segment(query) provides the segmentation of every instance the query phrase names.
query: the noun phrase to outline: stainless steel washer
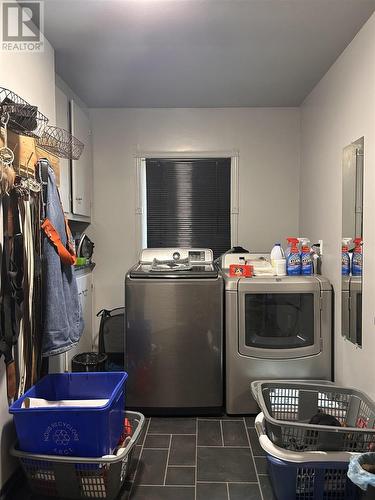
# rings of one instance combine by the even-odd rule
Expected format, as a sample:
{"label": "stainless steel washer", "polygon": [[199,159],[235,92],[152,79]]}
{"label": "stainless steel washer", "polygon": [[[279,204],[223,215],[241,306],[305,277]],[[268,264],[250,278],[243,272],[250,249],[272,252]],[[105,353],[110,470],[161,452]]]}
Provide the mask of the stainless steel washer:
{"label": "stainless steel washer", "polygon": [[217,413],[223,406],[223,281],[218,269],[214,263],[212,251],[207,249],[165,248],[143,250],[138,264],[127,273],[125,281],[126,329],[125,349],[127,370],[129,374],[127,385],[127,407],[141,409],[147,414],[166,413]]}
{"label": "stainless steel washer", "polygon": [[321,276],[276,277],[272,276],[246,278],[230,277],[227,270],[223,270],[225,285],[226,341],[226,409],[228,414],[252,414],[258,411],[257,405],[250,392],[250,382],[260,379],[311,379],[332,380],[332,288],[328,280]]}

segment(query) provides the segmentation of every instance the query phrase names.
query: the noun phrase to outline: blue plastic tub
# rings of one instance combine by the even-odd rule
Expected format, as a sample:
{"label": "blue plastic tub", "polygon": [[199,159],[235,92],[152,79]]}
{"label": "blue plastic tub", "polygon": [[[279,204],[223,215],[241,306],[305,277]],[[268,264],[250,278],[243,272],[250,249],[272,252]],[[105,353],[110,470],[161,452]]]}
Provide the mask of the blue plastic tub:
{"label": "blue plastic tub", "polygon": [[310,462],[302,463],[288,462],[267,454],[268,469],[275,495],[277,500],[358,500],[362,497],[359,489],[353,484],[347,476],[348,462]]}
{"label": "blue plastic tub", "polygon": [[[69,373],[47,375],[10,406],[9,412],[13,414],[19,443],[18,446],[21,451],[42,454],[90,457],[100,457],[111,453],[117,445],[122,432],[125,413],[125,382],[128,375],[124,372],[93,372],[89,373]],[[104,406],[92,408],[80,407],[40,408],[21,408],[23,402],[26,397],[40,398],[52,401],[74,399],[109,399],[108,403]]]}

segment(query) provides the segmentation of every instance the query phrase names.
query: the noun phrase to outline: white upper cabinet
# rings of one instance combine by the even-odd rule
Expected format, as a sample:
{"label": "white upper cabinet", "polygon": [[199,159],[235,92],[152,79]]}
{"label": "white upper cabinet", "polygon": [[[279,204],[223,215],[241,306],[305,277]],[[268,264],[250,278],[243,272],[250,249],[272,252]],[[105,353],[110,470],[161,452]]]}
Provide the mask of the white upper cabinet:
{"label": "white upper cabinet", "polygon": [[72,160],[72,213],[75,215],[90,218],[91,214],[92,173],[92,149],[90,124],[89,119],[85,112],[80,108],[73,99],[70,103],[71,119],[71,133],[84,144],[84,149],[79,160]]}
{"label": "white upper cabinet", "polygon": [[[60,171],[60,187],[59,187],[61,199],[64,211],[67,214],[71,212],[71,186],[70,167],[70,163],[68,159],[61,158],[59,159]],[[69,102],[68,98],[60,88],[56,86],[55,92],[56,112],[56,126],[69,131],[70,127],[69,120]]]}

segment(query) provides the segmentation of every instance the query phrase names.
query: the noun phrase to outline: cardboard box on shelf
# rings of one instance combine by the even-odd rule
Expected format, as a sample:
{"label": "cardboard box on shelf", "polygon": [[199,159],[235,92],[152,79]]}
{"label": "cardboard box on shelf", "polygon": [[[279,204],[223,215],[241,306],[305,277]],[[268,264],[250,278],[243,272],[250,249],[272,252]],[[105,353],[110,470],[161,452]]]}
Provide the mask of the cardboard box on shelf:
{"label": "cardboard box on shelf", "polygon": [[[14,152],[15,158],[13,166],[14,166],[16,173],[23,175],[35,176],[35,163],[41,158],[47,158],[49,161],[55,173],[57,186],[60,186],[60,172],[59,159],[50,153],[37,146],[35,139],[30,137],[16,134],[8,130],[8,147]],[[4,143],[4,139],[2,135],[0,135],[0,147],[2,147]]]}

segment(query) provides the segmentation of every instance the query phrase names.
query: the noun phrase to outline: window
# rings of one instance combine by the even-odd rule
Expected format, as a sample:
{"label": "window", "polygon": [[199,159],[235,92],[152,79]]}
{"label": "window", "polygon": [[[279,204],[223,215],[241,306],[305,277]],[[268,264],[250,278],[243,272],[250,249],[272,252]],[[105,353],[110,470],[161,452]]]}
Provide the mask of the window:
{"label": "window", "polygon": [[148,248],[167,247],[203,247],[213,249],[215,258],[231,248],[231,158],[207,158],[203,159],[146,159],[147,239]]}

